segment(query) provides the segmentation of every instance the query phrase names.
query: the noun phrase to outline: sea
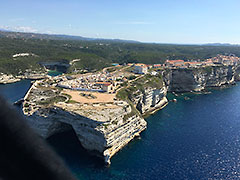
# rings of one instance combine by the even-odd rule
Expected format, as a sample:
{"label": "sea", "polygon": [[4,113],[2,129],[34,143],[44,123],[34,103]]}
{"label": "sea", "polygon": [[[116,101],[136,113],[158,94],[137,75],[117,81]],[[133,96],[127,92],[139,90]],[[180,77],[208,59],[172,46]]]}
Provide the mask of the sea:
{"label": "sea", "polygon": [[[109,167],[105,166],[102,160],[90,154],[83,149],[76,136],[73,132],[68,132],[51,137],[47,141],[63,160],[73,173],[78,179],[95,180],[139,180],[208,180],[240,180],[240,84],[229,88],[218,90],[211,90],[211,94],[185,94],[175,97],[169,93],[168,99],[177,98],[177,103],[171,102],[162,110],[146,118],[148,125],[147,129],[141,133],[141,138],[135,139],[115,155],[111,160],[111,164]],[[11,103],[23,97],[30,86],[31,81],[24,80],[13,84],[0,85],[0,93]]]}

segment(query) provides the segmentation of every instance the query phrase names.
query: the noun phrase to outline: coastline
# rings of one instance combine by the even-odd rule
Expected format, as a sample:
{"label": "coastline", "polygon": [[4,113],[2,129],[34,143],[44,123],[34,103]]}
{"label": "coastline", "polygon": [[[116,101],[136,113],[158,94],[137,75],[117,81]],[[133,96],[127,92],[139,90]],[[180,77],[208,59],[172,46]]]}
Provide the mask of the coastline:
{"label": "coastline", "polygon": [[154,114],[166,107],[169,103],[168,99],[165,97],[164,99],[164,103],[158,107],[156,107],[146,112],[142,115],[144,118],[145,119],[149,117],[149,116]]}
{"label": "coastline", "polygon": [[9,75],[5,74],[1,73],[3,74],[0,74],[0,84],[10,84],[18,82],[22,80],[40,80],[46,78],[47,74],[47,73],[36,74],[32,74],[24,75],[15,76],[11,74]]}
{"label": "coastline", "polygon": [[[169,102],[168,106],[161,110],[165,113],[158,113],[148,117],[147,121],[149,122],[147,130],[143,132],[141,140],[136,137],[129,145],[118,152],[112,159],[112,164],[108,167],[103,163],[104,161],[90,152],[85,151],[82,147],[79,147],[77,139],[73,140],[72,136],[64,140],[65,136],[61,136],[59,140],[55,138],[53,143],[54,149],[58,152],[60,156],[66,159],[66,163],[72,168],[75,173],[81,174],[85,174],[84,177],[89,178],[89,172],[95,171],[91,175],[92,179],[102,177],[112,178],[114,176],[108,172],[116,173],[116,169],[121,180],[127,177],[125,176],[136,178],[136,174],[139,174],[139,167],[134,164],[141,164],[143,158],[145,160],[141,171],[144,171],[146,165],[150,170],[153,164],[154,166],[161,167],[163,163],[170,169],[172,168],[172,164],[164,160],[166,159],[161,159],[161,156],[166,155],[173,154],[177,159],[181,158],[185,162],[187,161],[183,159],[190,157],[184,155],[181,150],[177,155],[175,149],[182,143],[182,147],[188,147],[182,138],[187,136],[182,132],[186,131],[192,134],[192,130],[189,128],[183,130],[180,121],[187,117],[192,117],[193,120],[199,122],[200,127],[202,120],[194,119],[193,118],[199,117],[192,114],[187,114],[188,106],[184,107],[186,108],[184,117],[180,116],[178,121],[173,121],[172,118],[177,118],[179,111],[184,109],[177,107],[181,106]],[[209,95],[210,99],[223,93],[225,98],[227,92],[229,95],[233,92],[230,87],[230,91],[217,92]],[[158,177],[167,178],[164,176],[160,176],[158,169],[152,172]],[[168,177],[172,177],[171,172],[167,172],[160,169],[162,173],[167,173]],[[193,104],[199,104],[198,98],[193,98]],[[213,104],[215,102],[205,100],[200,102]],[[193,123],[186,121],[187,127],[192,127]],[[180,141],[171,141],[174,136],[180,139]],[[176,113],[169,117],[165,115],[171,112]],[[190,167],[197,170],[194,162]],[[167,145],[171,145],[172,148],[161,148]],[[193,152],[198,153],[193,148],[187,149]],[[223,121],[217,121],[216,126],[220,123],[225,124]],[[201,96],[201,99],[207,99],[209,97]],[[190,145],[197,143],[195,142],[189,141]],[[213,168],[211,163],[209,163],[209,169]],[[233,86],[233,88],[237,88],[234,92],[236,93],[239,88]],[[121,173],[122,171],[126,172],[124,177]],[[183,101],[184,105],[190,103]],[[207,121],[207,123],[214,121],[212,118],[211,121]],[[193,109],[193,111],[197,114],[197,111]],[[172,127],[178,127],[172,129],[168,129]],[[180,129],[175,133],[175,129]],[[136,171],[131,171],[131,169],[136,169]],[[206,147],[201,146],[202,150]],[[132,162],[126,165],[128,161]],[[173,167],[179,167],[178,164]],[[151,176],[142,176],[148,178]],[[199,133],[204,134],[201,130]],[[170,136],[169,133],[175,134]],[[214,112],[214,108],[210,110]],[[158,122],[162,120],[162,124]],[[239,121],[231,121],[235,123]],[[211,125],[207,125],[207,127],[211,127]],[[156,159],[159,161],[152,161]],[[118,179],[116,174],[115,178]],[[218,104],[219,107],[222,104]],[[164,129],[166,131],[160,131]],[[148,163],[148,166],[144,163]]]}
{"label": "coastline", "polygon": [[[167,92],[171,91],[181,93],[180,89],[191,93],[195,90],[198,92],[204,92],[204,90],[211,86],[218,88],[223,88],[227,85],[231,85],[234,81],[234,73],[230,74],[231,78],[229,79],[228,69],[220,67],[208,74],[197,71],[191,71],[190,75],[188,71],[176,70],[168,74],[175,73],[174,76],[166,76],[162,77],[154,76],[145,76],[133,82],[140,88],[130,89],[130,84],[121,90],[121,98],[116,99],[112,102],[84,103],[82,101],[75,104],[71,102],[62,101],[56,102],[54,100],[61,99],[61,88],[59,90],[56,82],[60,81],[69,82],[68,78],[62,79],[62,77],[51,77],[39,81],[35,81],[25,95],[23,105],[23,113],[28,116],[34,127],[43,137],[47,138],[49,134],[57,133],[63,126],[64,123],[73,128],[84,148],[88,150],[96,150],[102,155],[106,163],[110,164],[111,157],[136,137],[141,135],[139,134],[147,128],[147,122],[143,119],[155,113],[164,108],[168,105]],[[192,81],[191,84],[187,83],[190,77]],[[212,78],[211,74],[219,73]],[[131,95],[132,99],[125,100]],[[35,88],[38,83],[42,85]],[[180,84],[177,80],[181,77]],[[168,85],[164,80],[168,79]],[[60,124],[56,128],[56,122]],[[52,81],[56,83],[53,86]],[[208,82],[207,78],[211,78]],[[196,74],[202,77],[195,76]],[[144,84],[146,86],[140,86]]]}

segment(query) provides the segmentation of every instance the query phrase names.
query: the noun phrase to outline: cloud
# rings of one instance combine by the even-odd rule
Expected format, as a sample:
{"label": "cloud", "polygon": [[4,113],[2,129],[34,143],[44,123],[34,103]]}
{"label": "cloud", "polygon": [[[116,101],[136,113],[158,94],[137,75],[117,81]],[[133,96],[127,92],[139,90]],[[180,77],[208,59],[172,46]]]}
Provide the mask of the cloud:
{"label": "cloud", "polygon": [[32,27],[28,26],[17,26],[13,27],[7,26],[0,26],[1,29],[12,31],[23,32],[30,32],[34,33],[38,32],[38,30]]}

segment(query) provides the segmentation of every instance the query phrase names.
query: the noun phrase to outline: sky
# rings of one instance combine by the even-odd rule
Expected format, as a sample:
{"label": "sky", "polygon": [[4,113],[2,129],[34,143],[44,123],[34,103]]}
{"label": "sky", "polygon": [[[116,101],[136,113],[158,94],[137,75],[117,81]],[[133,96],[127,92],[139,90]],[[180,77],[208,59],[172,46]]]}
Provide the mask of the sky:
{"label": "sky", "polygon": [[43,0],[39,1],[29,0],[0,0],[0,29],[5,29],[24,32],[75,35],[87,37],[98,38],[118,39],[135,40],[143,42],[167,43],[188,44],[225,43],[240,44],[240,15],[239,10],[240,4],[240,0]]}

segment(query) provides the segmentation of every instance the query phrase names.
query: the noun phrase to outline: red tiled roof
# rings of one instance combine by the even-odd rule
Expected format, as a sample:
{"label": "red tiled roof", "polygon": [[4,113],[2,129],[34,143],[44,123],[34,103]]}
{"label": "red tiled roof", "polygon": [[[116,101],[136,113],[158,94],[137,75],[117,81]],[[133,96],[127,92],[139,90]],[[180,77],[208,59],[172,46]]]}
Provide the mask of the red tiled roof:
{"label": "red tiled roof", "polygon": [[179,62],[184,63],[184,60],[168,60],[165,62],[171,63],[175,63]]}
{"label": "red tiled roof", "polygon": [[145,66],[146,68],[146,64],[141,63],[137,63],[137,64],[134,65],[137,66]]}
{"label": "red tiled roof", "polygon": [[192,64],[203,64],[200,62],[187,62],[185,63]]}
{"label": "red tiled roof", "polygon": [[182,66],[182,64],[175,64],[175,66]]}

